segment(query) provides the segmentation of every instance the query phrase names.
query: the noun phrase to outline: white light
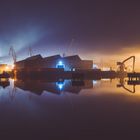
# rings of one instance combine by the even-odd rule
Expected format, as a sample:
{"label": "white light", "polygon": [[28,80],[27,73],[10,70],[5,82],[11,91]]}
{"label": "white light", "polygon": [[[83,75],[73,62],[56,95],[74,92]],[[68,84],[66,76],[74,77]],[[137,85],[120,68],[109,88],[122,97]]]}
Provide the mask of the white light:
{"label": "white light", "polygon": [[73,68],[72,71],[75,71],[75,68]]}
{"label": "white light", "polygon": [[6,72],[7,71],[10,69],[7,65],[5,68]]}
{"label": "white light", "polygon": [[93,69],[98,69],[99,68],[97,64],[93,64]]}
{"label": "white light", "polygon": [[65,66],[63,62],[61,61],[59,61],[56,66],[56,68],[65,68]]}
{"label": "white light", "polygon": [[58,86],[61,91],[63,87],[63,86],[64,85],[60,84]]}
{"label": "white light", "polygon": [[63,63],[64,62],[60,61],[59,60],[58,65],[63,65]]}
{"label": "white light", "polygon": [[108,67],[103,67],[102,70],[105,71],[110,71],[112,69]]}
{"label": "white light", "polygon": [[96,85],[97,83],[97,81],[95,80],[93,80],[93,85]]}
{"label": "white light", "polygon": [[14,64],[10,67],[12,67],[13,70],[15,66]]}
{"label": "white light", "polygon": [[56,85],[57,85],[59,90],[62,90],[64,88],[65,82],[57,82]]}

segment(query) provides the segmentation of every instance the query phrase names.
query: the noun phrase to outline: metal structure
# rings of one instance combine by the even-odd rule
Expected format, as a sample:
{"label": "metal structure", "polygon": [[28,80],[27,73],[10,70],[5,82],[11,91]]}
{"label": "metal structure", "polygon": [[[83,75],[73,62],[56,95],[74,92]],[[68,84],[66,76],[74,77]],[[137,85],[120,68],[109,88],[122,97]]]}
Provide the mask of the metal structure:
{"label": "metal structure", "polygon": [[64,52],[62,56],[65,57],[66,55]]}
{"label": "metal structure", "polygon": [[132,56],[128,57],[128,58],[121,62],[117,62],[118,67],[119,65],[119,70],[120,72],[124,72],[126,68],[125,67],[125,63],[131,59],[133,60],[132,72],[136,71],[135,70],[135,56]]}
{"label": "metal structure", "polygon": [[15,64],[17,60],[16,52],[15,51],[13,47],[14,46],[11,46],[9,51],[9,55],[12,56],[14,63]]}
{"label": "metal structure", "polygon": [[[136,91],[135,86],[136,85],[132,84],[132,89],[127,88],[125,84],[126,84],[126,82],[124,78],[120,78],[119,83],[118,85],[117,83],[117,88],[121,88],[121,87],[127,91],[131,93],[135,93]],[[128,82],[127,85],[129,85]]]}
{"label": "metal structure", "polygon": [[32,57],[33,56],[33,52],[31,47],[28,48],[29,52],[29,56]]}
{"label": "metal structure", "polygon": [[65,57],[68,55],[65,53],[69,53],[69,51],[73,46],[75,39],[73,37],[70,43],[67,48],[66,52],[63,53],[62,56]]}

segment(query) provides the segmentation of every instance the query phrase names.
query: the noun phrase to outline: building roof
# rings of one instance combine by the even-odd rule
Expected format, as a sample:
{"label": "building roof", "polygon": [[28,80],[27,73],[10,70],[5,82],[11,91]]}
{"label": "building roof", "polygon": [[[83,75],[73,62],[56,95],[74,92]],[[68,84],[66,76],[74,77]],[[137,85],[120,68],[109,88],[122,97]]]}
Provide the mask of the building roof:
{"label": "building roof", "polygon": [[29,57],[23,60],[15,62],[18,63],[22,63],[28,61],[39,59],[43,59],[41,55],[40,54],[38,55],[34,55],[36,56]]}
{"label": "building roof", "polygon": [[26,60],[30,60],[41,59],[39,58],[43,59],[41,55],[40,54],[38,55],[32,56],[25,59]]}
{"label": "building roof", "polygon": [[[46,62],[49,61],[61,59],[68,61],[75,61],[75,60],[79,61],[83,60],[78,56],[80,55],[74,55],[70,56],[62,57],[58,54],[59,55],[55,55],[43,58],[40,54],[38,55],[34,55],[36,56],[29,57],[23,60],[16,62],[18,64],[19,63],[30,62],[34,60],[42,60]],[[91,61],[93,60],[91,60],[84,60],[85,62],[88,61],[86,62]]]}
{"label": "building roof", "polygon": [[75,59],[80,60],[82,59],[77,55],[71,55],[73,56],[69,56],[62,58],[64,59],[66,59],[77,60]]}
{"label": "building roof", "polygon": [[59,55],[52,55],[54,56],[45,57],[44,60],[51,60],[63,58]]}

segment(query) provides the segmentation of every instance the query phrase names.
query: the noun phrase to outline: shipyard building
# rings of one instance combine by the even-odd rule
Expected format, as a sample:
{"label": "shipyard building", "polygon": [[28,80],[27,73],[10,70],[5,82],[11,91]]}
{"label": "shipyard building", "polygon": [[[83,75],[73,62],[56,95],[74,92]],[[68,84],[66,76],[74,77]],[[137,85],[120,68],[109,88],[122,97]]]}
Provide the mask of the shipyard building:
{"label": "shipyard building", "polygon": [[61,55],[56,55],[48,57],[43,58],[41,55],[36,55],[31,57],[30,57],[23,60],[19,61],[15,63],[15,69],[18,70],[39,70],[49,68],[62,68],[66,71],[74,71],[78,69],[92,69],[93,65],[93,61],[91,60],[83,60],[77,55],[70,56],[64,57],[59,56]]}

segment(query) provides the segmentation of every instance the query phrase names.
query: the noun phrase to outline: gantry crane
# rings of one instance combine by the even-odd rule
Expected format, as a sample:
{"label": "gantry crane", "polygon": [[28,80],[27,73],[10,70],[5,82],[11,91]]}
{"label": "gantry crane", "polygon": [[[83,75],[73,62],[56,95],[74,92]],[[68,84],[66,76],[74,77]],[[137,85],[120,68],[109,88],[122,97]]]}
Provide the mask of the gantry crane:
{"label": "gantry crane", "polygon": [[119,70],[120,72],[124,72],[125,70],[125,62],[126,62],[131,59],[133,59],[133,65],[132,72],[136,71],[135,70],[135,56],[131,56],[129,57],[123,61],[121,62],[117,62],[118,67],[119,65]]}

